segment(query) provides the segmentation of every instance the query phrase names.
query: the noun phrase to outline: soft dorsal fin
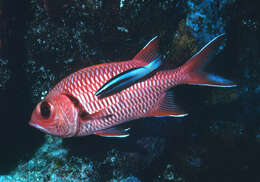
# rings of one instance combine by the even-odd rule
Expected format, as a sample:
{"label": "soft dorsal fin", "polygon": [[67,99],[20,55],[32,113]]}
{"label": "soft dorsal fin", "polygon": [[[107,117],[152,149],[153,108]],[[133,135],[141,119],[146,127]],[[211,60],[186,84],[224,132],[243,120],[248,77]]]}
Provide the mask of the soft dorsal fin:
{"label": "soft dorsal fin", "polygon": [[154,60],[158,58],[160,56],[159,53],[158,45],[159,41],[158,36],[155,37],[147,43],[147,44],[144,48],[140,50],[136,56],[132,59],[133,61],[137,60],[142,61],[148,63],[149,63]]}
{"label": "soft dorsal fin", "polygon": [[157,108],[146,116],[151,117],[166,117],[168,116],[173,117],[183,117],[188,115],[188,113],[186,113],[179,108],[174,102],[174,96],[172,91],[167,91],[161,98],[160,102]]}
{"label": "soft dorsal fin", "polygon": [[121,138],[128,137],[129,135],[129,133],[127,131],[131,128],[125,128],[117,127],[113,127],[115,128],[110,128],[98,131],[94,134],[105,137],[117,137]]}

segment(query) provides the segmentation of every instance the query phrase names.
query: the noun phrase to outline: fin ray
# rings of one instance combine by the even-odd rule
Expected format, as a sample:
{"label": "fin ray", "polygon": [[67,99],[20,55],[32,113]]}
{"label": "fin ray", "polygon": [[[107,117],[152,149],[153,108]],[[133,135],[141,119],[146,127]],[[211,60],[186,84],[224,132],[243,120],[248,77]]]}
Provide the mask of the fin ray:
{"label": "fin ray", "polygon": [[155,36],[153,39],[148,42],[146,46],[144,46],[144,48],[139,51],[137,55],[133,58],[133,61],[140,60],[138,61],[142,61],[148,63],[149,63],[159,57],[160,55],[159,56],[158,45],[159,41],[158,36]]}
{"label": "fin ray", "polygon": [[110,128],[102,130],[99,131],[94,134],[104,137],[116,137],[121,138],[128,137],[129,135],[129,133],[127,132],[130,128],[121,129],[114,127],[115,128]]}
{"label": "fin ray", "polygon": [[199,52],[189,59],[182,67],[186,72],[187,74],[186,80],[184,80],[184,83],[194,85],[210,86],[217,87],[233,87],[238,86],[229,80],[216,75],[211,74],[204,72],[204,69],[207,64],[211,61],[213,56],[215,56],[216,53],[221,42],[225,37],[225,34],[222,34],[216,37],[202,48]]}
{"label": "fin ray", "polygon": [[188,113],[186,113],[183,111],[175,104],[173,92],[171,91],[167,91],[162,97],[160,101],[160,103],[157,109],[147,115],[149,117],[183,117],[188,115]]}

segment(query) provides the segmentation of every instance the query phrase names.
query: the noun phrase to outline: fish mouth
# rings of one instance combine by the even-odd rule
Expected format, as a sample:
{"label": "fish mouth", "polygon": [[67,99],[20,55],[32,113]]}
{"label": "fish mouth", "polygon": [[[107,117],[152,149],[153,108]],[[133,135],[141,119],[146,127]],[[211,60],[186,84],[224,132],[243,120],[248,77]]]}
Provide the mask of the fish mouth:
{"label": "fish mouth", "polygon": [[49,134],[50,134],[52,133],[48,130],[44,128],[38,124],[33,122],[29,122],[29,125],[37,129],[38,129],[43,132]]}

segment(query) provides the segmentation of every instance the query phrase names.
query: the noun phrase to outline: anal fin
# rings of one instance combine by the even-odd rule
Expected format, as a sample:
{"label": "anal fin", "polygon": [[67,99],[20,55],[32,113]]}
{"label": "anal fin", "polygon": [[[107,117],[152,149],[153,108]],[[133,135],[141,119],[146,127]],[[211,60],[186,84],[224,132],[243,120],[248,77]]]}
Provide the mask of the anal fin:
{"label": "anal fin", "polygon": [[175,104],[174,99],[173,92],[171,91],[167,91],[161,98],[159,105],[156,109],[147,115],[149,117],[183,117],[188,115],[188,113],[187,113],[182,110]]}
{"label": "anal fin", "polygon": [[116,137],[121,138],[128,137],[129,135],[129,133],[127,132],[130,128],[123,129],[119,128],[110,128],[102,130],[96,132],[95,134],[103,137]]}

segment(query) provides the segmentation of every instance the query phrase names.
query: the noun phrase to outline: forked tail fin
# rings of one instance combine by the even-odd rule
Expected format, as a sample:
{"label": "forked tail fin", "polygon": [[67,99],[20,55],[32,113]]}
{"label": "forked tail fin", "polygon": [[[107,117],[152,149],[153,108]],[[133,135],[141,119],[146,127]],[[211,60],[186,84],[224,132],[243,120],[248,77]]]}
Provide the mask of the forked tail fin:
{"label": "forked tail fin", "polygon": [[184,82],[185,84],[198,85],[206,86],[221,87],[233,87],[237,86],[237,85],[231,82],[231,81],[216,75],[210,74],[203,71],[205,67],[211,60],[215,55],[217,50],[220,43],[224,38],[226,34],[222,34],[216,37],[206,45],[197,53],[186,62],[182,67],[182,68],[186,73]]}

